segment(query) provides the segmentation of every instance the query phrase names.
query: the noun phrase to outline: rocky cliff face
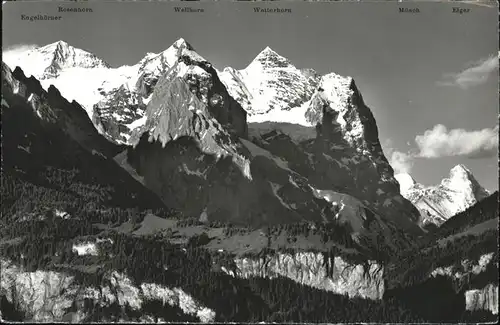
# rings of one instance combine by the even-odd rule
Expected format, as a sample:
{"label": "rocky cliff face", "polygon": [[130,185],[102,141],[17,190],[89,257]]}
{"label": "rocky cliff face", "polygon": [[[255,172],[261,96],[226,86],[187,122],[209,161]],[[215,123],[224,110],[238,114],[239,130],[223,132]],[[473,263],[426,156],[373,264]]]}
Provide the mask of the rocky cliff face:
{"label": "rocky cliff face", "polygon": [[236,267],[232,270],[224,270],[231,275],[245,278],[255,277],[273,278],[279,276],[285,277],[302,284],[323,290],[330,291],[339,294],[346,294],[350,297],[362,297],[376,300],[382,299],[384,292],[384,283],[383,279],[384,267],[370,260],[364,265],[348,262],[338,256],[332,257],[325,253],[297,252],[292,254],[278,253],[257,259],[251,258],[238,258],[234,260]]}
{"label": "rocky cliff face", "polygon": [[[104,97],[93,107],[93,118],[94,124],[102,128],[105,134],[109,135],[110,139],[123,143],[132,144],[138,142],[134,135],[140,134],[142,128],[148,119],[152,118],[150,102],[158,82],[168,71],[170,76],[169,80],[173,79],[173,76],[179,74],[178,63],[181,57],[188,58],[192,61],[200,63],[206,61],[195,52],[193,47],[183,39],[179,39],[166,50],[159,54],[149,53],[137,64],[130,68],[129,78],[124,80],[117,88],[104,83],[101,89],[101,93]],[[155,97],[156,108],[160,91],[157,91]],[[165,77],[160,85],[165,92]],[[213,84],[203,86],[208,90]],[[226,109],[229,103],[226,95]],[[191,77],[197,74],[190,74],[186,77]],[[175,66],[177,71],[171,71]],[[197,82],[194,78],[191,82]],[[216,101],[215,97],[210,100]]]}
{"label": "rocky cliff face", "polygon": [[[378,138],[377,126],[371,111],[365,104],[352,78],[345,78],[332,73],[319,78],[315,84],[318,88],[312,92],[305,92],[300,106],[291,106],[284,103],[280,109],[276,108],[261,114],[257,114],[250,110],[248,117],[251,122],[256,115],[261,123],[249,123],[249,133],[254,143],[287,162],[291,169],[306,177],[312,186],[317,189],[334,191],[347,194],[357,198],[373,211],[403,229],[418,232],[414,225],[420,213],[409,202],[400,195],[396,180],[393,177],[393,171],[382,152]],[[234,94],[242,105],[250,105],[237,94],[239,88],[234,88],[235,78],[225,82],[230,93]],[[240,88],[252,88],[245,86],[245,78]],[[252,97],[260,96],[257,91]],[[300,69],[293,72],[301,73]]]}
{"label": "rocky cliff face", "polygon": [[[265,145],[247,140],[245,114],[240,105],[230,97],[209,63],[192,54],[186,54],[158,81],[146,111],[147,120],[144,125],[136,130],[129,141],[135,147],[128,150],[128,161],[144,179],[146,185],[160,195],[169,206],[173,206],[191,215],[198,216],[204,211],[209,220],[218,220],[260,226],[266,224],[293,223],[301,220],[322,221],[332,221],[336,219],[343,223],[352,223],[352,236],[369,238],[370,245],[376,242],[384,247],[393,245],[396,240],[395,228],[386,224],[377,212],[372,212],[368,203],[358,202],[356,213],[346,208],[336,212],[332,204],[345,205],[358,200],[347,194],[329,195],[340,200],[325,200],[325,195],[319,195],[309,179],[298,173],[289,164],[295,162],[292,157],[280,157],[265,149]],[[326,124],[323,134],[329,134],[331,127]],[[323,119],[323,113],[310,113]],[[328,138],[322,140],[326,146],[330,143]],[[358,183],[347,176],[352,185]],[[409,220],[405,226],[410,229],[412,225]]]}
{"label": "rocky cliff face", "polygon": [[475,289],[466,291],[465,295],[466,303],[466,309],[472,311],[479,310],[483,310],[490,311],[493,315],[498,315],[498,287],[492,284],[488,284],[488,285],[481,289]]}
{"label": "rocky cliff face", "polygon": [[490,193],[482,187],[474,177],[471,171],[463,165],[457,165],[450,170],[449,177],[442,180],[439,185],[427,187],[417,183],[412,177],[406,174],[395,175],[400,184],[402,194],[418,208],[421,214],[421,223],[424,225],[431,223],[440,226],[447,220],[458,213],[463,211],[487,197]]}
{"label": "rocky cliff face", "polygon": [[[317,125],[318,135],[314,142],[303,145],[306,152],[313,155],[313,160],[317,161],[310,176],[320,188],[328,189],[329,184],[340,184],[344,187],[343,192],[354,196],[370,206],[374,211],[398,224],[402,229],[411,229],[418,216],[417,211],[400,195],[393,176],[393,172],[382,151],[378,138],[378,132],[375,120],[369,108],[365,105],[361,95],[354,82],[351,78],[344,78],[334,74],[330,74],[322,77],[319,90],[313,96],[310,104],[306,112],[306,118]],[[351,180],[339,179],[340,174],[346,175]]]}
{"label": "rocky cliff face", "polygon": [[27,319],[34,321],[42,321],[61,320],[66,313],[65,310],[70,308],[73,300],[69,298],[75,291],[68,291],[64,294],[60,294],[67,290],[74,278],[63,274],[55,272],[45,272],[41,271],[31,272],[23,272],[21,268],[12,264],[10,261],[1,259],[1,293],[7,296],[7,300],[11,302],[15,301],[23,312],[25,312]]}
{"label": "rocky cliff face", "polygon": [[164,146],[170,141],[183,137],[189,137],[196,138],[200,145],[201,150],[216,155],[229,155],[243,159],[242,153],[238,154],[238,144],[235,136],[245,137],[247,132],[246,125],[246,112],[229,95],[219,80],[216,73],[211,64],[194,54],[187,52],[180,52],[179,59],[172,67],[158,82],[146,111],[146,123],[134,133],[130,142],[133,145],[137,144],[141,135],[145,132],[150,132],[151,139],[158,140]]}
{"label": "rocky cliff face", "polygon": [[[165,305],[178,306],[184,313],[198,317],[202,323],[211,322],[215,319],[215,312],[201,305],[181,289],[177,288],[171,289],[154,283],[143,283],[139,286],[135,286],[131,280],[124,274],[114,271],[110,272],[104,277],[102,286],[96,287],[80,284],[71,273],[65,272],[44,271],[28,272],[21,267],[5,259],[0,259],[1,272],[0,293],[5,296],[9,302],[17,304],[18,308],[27,315],[25,319],[36,322],[66,321],[75,322],[84,321],[89,315],[85,307],[89,305],[98,305],[103,308],[116,304],[121,308],[128,306],[133,310],[140,311],[145,300],[156,300],[161,302]],[[100,315],[102,321],[116,321],[112,315]],[[143,320],[154,319],[154,315],[143,314]]]}
{"label": "rocky cliff face", "polygon": [[[430,276],[435,277],[439,275],[445,276],[451,279],[455,283],[457,288],[468,288],[470,289],[464,290],[466,309],[471,311],[480,310],[491,311],[494,315],[498,314],[498,284],[490,283],[482,288],[470,288],[469,282],[475,277],[485,272],[492,262],[495,253],[488,253],[480,256],[480,258],[476,261],[467,259],[460,261],[460,265],[452,265],[445,267],[440,267],[433,270]],[[499,268],[497,264],[495,268]]]}

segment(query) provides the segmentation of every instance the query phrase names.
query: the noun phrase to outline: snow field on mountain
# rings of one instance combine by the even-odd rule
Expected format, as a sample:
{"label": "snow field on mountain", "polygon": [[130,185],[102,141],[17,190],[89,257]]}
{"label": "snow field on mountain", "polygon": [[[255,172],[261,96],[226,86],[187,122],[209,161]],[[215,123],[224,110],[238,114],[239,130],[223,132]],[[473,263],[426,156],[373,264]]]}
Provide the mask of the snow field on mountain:
{"label": "snow field on mountain", "polygon": [[408,174],[399,174],[395,176],[400,185],[401,193],[404,197],[413,203],[420,211],[422,215],[422,223],[431,222],[439,226],[451,217],[465,210],[487,196],[490,193],[482,187],[473,176],[471,171],[462,165],[457,165],[450,170],[449,177],[442,180],[439,185],[433,186],[424,186],[418,183]]}

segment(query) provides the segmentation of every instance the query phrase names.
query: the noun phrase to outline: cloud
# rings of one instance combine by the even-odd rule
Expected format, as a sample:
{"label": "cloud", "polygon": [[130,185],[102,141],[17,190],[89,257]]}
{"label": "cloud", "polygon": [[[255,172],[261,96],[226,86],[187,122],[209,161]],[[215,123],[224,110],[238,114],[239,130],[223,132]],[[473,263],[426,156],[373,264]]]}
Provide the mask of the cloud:
{"label": "cloud", "polygon": [[442,81],[438,81],[437,84],[443,86],[457,86],[463,89],[465,89],[485,83],[488,79],[491,74],[498,68],[499,64],[499,54],[495,54],[490,56],[489,57],[470,64],[470,66],[462,71],[457,73],[445,74]]}
{"label": "cloud", "polygon": [[387,154],[389,162],[394,171],[394,174],[405,173],[410,173],[413,166],[413,156],[410,152],[406,153],[399,151],[394,149],[392,140],[388,139],[383,143],[384,150]]}
{"label": "cloud", "polygon": [[498,135],[499,129],[497,125],[494,129],[488,128],[476,131],[468,131],[464,129],[456,129],[448,130],[442,123],[434,126],[432,130],[426,130],[423,135],[417,135],[415,141],[419,149],[418,157],[427,158],[435,158],[455,156],[465,156],[471,158],[480,158],[496,156],[499,140]]}
{"label": "cloud", "polygon": [[391,165],[395,172],[395,174],[404,173],[410,173],[411,170],[413,166],[413,158],[411,154],[398,151],[394,151],[391,155],[389,160]]}
{"label": "cloud", "polygon": [[448,130],[443,124],[437,124],[431,129],[425,131],[423,135],[417,135],[414,140],[418,149],[411,149],[406,152],[399,151],[394,148],[393,143],[390,139],[384,141],[382,146],[390,164],[396,174],[403,173],[410,173],[413,167],[415,159],[421,158],[432,159],[445,157],[460,156],[473,159],[496,157],[498,152],[499,132],[499,127],[498,125],[493,128],[485,128],[481,130],[468,131],[464,129],[456,129]]}
{"label": "cloud", "polygon": [[2,59],[10,68],[14,69],[17,64],[18,60],[21,55],[22,54],[28,51],[39,47],[38,45],[34,44],[18,44],[6,48],[6,49],[2,50]]}

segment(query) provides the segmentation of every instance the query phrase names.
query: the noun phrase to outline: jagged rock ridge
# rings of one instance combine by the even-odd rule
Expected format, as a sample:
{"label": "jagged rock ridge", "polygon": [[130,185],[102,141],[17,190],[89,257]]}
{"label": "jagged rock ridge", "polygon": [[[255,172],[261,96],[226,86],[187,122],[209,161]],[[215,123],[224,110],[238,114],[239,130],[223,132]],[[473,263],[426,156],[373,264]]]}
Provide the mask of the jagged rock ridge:
{"label": "jagged rock ridge", "polygon": [[86,149],[90,152],[96,152],[106,157],[115,155],[121,150],[120,147],[109,142],[99,135],[84,110],[78,103],[74,101],[70,103],[60,94],[59,90],[51,85],[46,92],[38,80],[32,76],[28,79],[22,70],[18,67],[12,72],[9,67],[2,62],[2,77],[4,81],[4,86],[8,87],[8,91],[27,100],[36,114],[43,122],[56,125]]}
{"label": "jagged rock ridge", "polygon": [[[54,172],[59,173],[58,180],[66,173],[74,175],[73,184],[80,187],[90,183],[93,188],[98,188],[101,194],[112,188],[113,195],[105,195],[99,199],[101,203],[105,201],[116,203],[121,200],[123,205],[159,207],[163,205],[156,195],[135,181],[111,159],[123,149],[107,141],[95,130],[82,108],[75,102],[69,103],[62,97],[55,87],[51,87],[47,93],[34,77],[26,78],[19,67],[13,73],[6,64],[2,64],[2,149],[8,153],[2,160],[2,175],[10,179],[11,177],[31,180],[35,183],[47,184],[52,182],[43,179]],[[51,189],[64,191],[68,189],[57,188],[62,184],[56,185],[52,184]]]}

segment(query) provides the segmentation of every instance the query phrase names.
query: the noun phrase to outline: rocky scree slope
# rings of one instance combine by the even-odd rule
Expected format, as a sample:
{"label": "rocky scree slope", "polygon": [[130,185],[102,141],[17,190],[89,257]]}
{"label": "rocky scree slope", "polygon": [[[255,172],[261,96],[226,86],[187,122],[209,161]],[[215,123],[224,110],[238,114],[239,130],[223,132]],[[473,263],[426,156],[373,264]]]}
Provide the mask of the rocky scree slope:
{"label": "rocky scree slope", "polygon": [[482,187],[474,177],[471,171],[465,165],[457,165],[450,170],[449,177],[442,180],[439,185],[426,187],[418,183],[409,174],[399,174],[395,176],[400,184],[402,195],[414,204],[420,210],[422,225],[432,224],[440,226],[447,220],[458,213],[463,211],[490,195],[488,191]]}

